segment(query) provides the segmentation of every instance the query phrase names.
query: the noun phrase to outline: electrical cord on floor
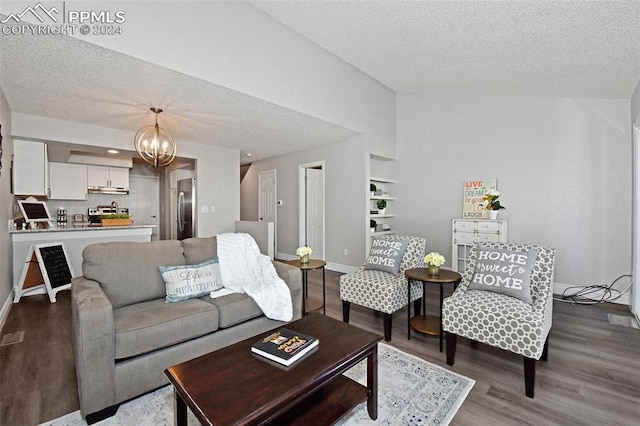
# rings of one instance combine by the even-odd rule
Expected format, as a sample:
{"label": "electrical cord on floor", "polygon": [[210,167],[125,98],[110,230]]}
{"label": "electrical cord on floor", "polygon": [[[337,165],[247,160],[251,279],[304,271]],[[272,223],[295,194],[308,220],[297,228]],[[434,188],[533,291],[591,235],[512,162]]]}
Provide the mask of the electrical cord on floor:
{"label": "electrical cord on floor", "polygon": [[611,284],[607,285],[572,286],[565,289],[561,296],[554,296],[555,301],[577,304],[588,305],[597,304],[607,302],[611,302],[619,298],[631,288],[631,283],[623,290],[619,290],[612,287],[620,280],[625,277],[631,278],[631,274],[624,274],[615,279]]}

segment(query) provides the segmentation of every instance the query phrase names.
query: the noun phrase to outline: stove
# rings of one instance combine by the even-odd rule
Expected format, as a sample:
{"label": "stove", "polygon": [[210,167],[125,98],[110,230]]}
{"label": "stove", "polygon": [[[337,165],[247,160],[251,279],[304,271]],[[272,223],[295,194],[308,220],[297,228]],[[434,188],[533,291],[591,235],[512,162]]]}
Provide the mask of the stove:
{"label": "stove", "polygon": [[101,215],[106,214],[114,214],[118,213],[118,207],[108,206],[99,206],[92,208],[88,208],[88,216],[89,226],[101,226]]}

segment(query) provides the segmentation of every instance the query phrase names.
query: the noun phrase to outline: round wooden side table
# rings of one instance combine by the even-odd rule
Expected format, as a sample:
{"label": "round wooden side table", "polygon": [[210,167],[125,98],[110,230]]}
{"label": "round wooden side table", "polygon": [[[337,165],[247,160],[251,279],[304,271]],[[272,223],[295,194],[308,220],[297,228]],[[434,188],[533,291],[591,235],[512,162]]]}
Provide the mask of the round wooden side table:
{"label": "round wooden side table", "polygon": [[[410,299],[410,291],[412,282],[419,281],[423,283],[423,311],[425,315],[418,315],[411,318],[411,303],[408,304],[408,337],[409,341],[412,326],[417,331],[430,335],[439,336],[439,351],[443,352],[443,337],[442,322],[443,284],[453,283],[454,291],[461,280],[461,275],[456,272],[444,269],[440,269],[439,275],[428,275],[428,268],[414,268],[405,271],[405,275],[407,279],[409,299]],[[440,316],[430,315],[426,315],[426,284],[438,284],[440,288]]]}
{"label": "round wooden side table", "polygon": [[[309,259],[309,262],[305,264],[301,263],[299,259],[294,259],[282,262],[297,267],[302,271],[302,316],[305,316],[307,312],[311,312],[322,308],[325,315],[326,315],[326,290],[325,271],[326,261],[315,259]],[[316,304],[312,306],[310,300],[309,306],[307,306],[308,290],[308,280],[307,275],[309,270],[313,270],[315,269],[322,269],[323,279],[323,287],[322,291],[323,295],[322,305],[318,305]]]}

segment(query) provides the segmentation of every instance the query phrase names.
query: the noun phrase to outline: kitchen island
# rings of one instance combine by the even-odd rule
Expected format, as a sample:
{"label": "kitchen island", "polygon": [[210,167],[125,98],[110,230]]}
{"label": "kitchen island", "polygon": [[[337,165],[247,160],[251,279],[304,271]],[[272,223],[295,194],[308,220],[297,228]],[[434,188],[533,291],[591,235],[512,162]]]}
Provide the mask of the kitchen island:
{"label": "kitchen island", "polygon": [[[57,242],[64,242],[72,267],[74,276],[82,276],[82,252],[86,246],[96,243],[115,241],[151,242],[152,229],[156,225],[137,225],[133,224],[129,226],[81,226],[57,228],[16,230],[9,231],[12,237],[13,249],[13,283],[16,290],[20,288],[20,280],[31,246],[35,244],[43,244]],[[14,296],[14,303],[18,301]],[[13,294],[17,295],[18,291]]]}

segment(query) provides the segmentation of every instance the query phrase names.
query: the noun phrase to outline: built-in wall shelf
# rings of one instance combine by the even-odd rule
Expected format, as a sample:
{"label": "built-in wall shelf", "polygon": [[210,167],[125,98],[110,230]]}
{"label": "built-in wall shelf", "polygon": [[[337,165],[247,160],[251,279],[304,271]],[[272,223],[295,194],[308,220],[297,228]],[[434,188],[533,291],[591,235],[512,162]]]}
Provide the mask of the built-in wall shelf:
{"label": "built-in wall shelf", "polygon": [[391,179],[376,177],[370,177],[369,181],[376,183],[376,182],[383,183],[387,183],[394,184],[398,181]]}
{"label": "built-in wall shelf", "polygon": [[[390,213],[389,210],[393,211],[392,202],[397,199],[394,195],[396,180],[386,178],[377,176],[369,178],[370,187],[369,190],[369,213],[368,217],[370,221],[375,221],[377,231],[369,233],[371,237],[383,235],[394,234],[394,224],[392,219],[396,217],[396,213]],[[377,205],[379,200],[383,200],[387,202],[383,212],[379,212]],[[376,191],[371,191],[371,185],[375,186]]]}
{"label": "built-in wall shelf", "polygon": [[373,237],[381,235],[387,235],[392,234],[395,232],[393,231],[379,231],[381,232],[377,232],[371,233],[372,238]]}

